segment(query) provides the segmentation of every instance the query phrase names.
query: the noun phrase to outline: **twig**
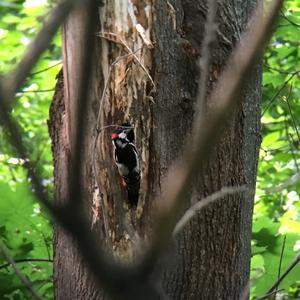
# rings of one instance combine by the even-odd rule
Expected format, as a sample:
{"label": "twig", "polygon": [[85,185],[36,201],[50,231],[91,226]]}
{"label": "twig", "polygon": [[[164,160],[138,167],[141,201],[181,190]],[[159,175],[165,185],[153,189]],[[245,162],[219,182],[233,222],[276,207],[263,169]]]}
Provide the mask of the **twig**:
{"label": "twig", "polygon": [[[48,262],[53,263],[53,260],[49,259],[39,259],[33,258],[29,258],[27,259],[15,259],[14,262],[16,264],[26,262]],[[9,267],[7,266],[11,266],[13,264],[10,262],[7,263],[2,265],[0,265],[0,270]]]}
{"label": "twig", "polygon": [[220,133],[220,128],[224,127],[224,123],[237,100],[241,86],[247,76],[247,74],[253,65],[253,61],[261,54],[264,46],[270,35],[283,1],[273,1],[268,14],[262,19],[259,8],[249,22],[249,29],[237,48],[233,53],[229,60],[228,65],[214,90],[210,96],[209,102],[211,107],[207,117],[200,120],[195,120],[195,125],[200,127],[199,133],[189,145],[192,144],[196,147],[185,149],[183,158],[167,175],[166,181],[160,190],[164,191],[162,197],[157,201],[160,205],[154,227],[152,240],[146,253],[139,266],[141,274],[148,274],[154,267],[159,255],[171,239],[172,235],[183,200],[188,192],[191,180],[195,176],[200,172],[204,160],[209,156],[211,149]]}
{"label": "twig", "polygon": [[62,61],[61,61],[53,65],[51,65],[51,66],[37,71],[33,73],[31,73],[28,75],[32,77],[34,76],[41,73],[45,72],[59,65],[62,65]]}
{"label": "twig", "polygon": [[293,159],[297,172],[299,172],[299,166],[297,160],[297,159],[294,148],[298,149],[295,146],[295,142],[293,138],[292,134],[289,133],[288,128],[288,121],[286,115],[285,117],[285,123],[284,121],[285,126],[286,136],[288,140],[290,147],[289,149],[291,152]]}
{"label": "twig", "polygon": [[287,17],[283,11],[282,9],[281,11],[281,17],[283,18],[289,23],[294,26],[299,28],[300,26],[299,24],[291,20]]}
{"label": "twig", "polygon": [[49,247],[49,245],[45,235],[42,230],[41,232],[40,230],[40,234],[41,234],[43,238],[44,244],[45,245],[48,257],[49,258],[47,259],[52,261],[50,252]]}
{"label": "twig", "polygon": [[296,72],[299,73],[300,71],[292,71],[294,72],[290,71],[283,70],[273,67],[269,66],[268,64],[264,63],[263,66],[270,70],[275,71],[281,74],[292,75]]}
{"label": "twig", "polygon": [[[285,234],[284,238],[281,251],[279,263],[278,270],[278,274],[277,279],[279,279],[280,278],[282,263],[284,252],[286,240],[286,236]],[[276,287],[274,295],[274,300],[276,299],[276,295],[278,290],[277,291],[277,287]]]}
{"label": "twig", "polygon": [[266,153],[271,153],[281,151],[286,151],[290,149],[288,146],[281,146],[283,147],[273,148],[274,149],[268,148],[264,148],[260,147],[260,150],[264,151]]}
{"label": "twig", "polygon": [[292,270],[300,261],[300,253],[298,253],[298,254],[295,258],[291,263],[287,269],[276,281],[273,285],[266,293],[266,294],[261,297],[256,299],[256,300],[260,300],[265,299],[272,293],[274,292],[274,291],[280,284],[284,279]]}
{"label": "twig", "polygon": [[286,181],[282,183],[276,187],[272,187],[267,189],[265,189],[265,192],[269,194],[270,193],[276,193],[280,192],[288,187],[293,185],[300,180],[300,171],[292,176]]}
{"label": "twig", "polygon": [[24,90],[17,92],[17,96],[18,94],[33,93],[46,93],[55,91],[55,88],[50,88],[52,89],[38,90]]}
{"label": "twig", "polygon": [[300,71],[297,71],[291,74],[291,75],[282,85],[269,100],[267,105],[263,111],[262,114],[262,117],[271,106],[276,99],[284,89],[287,85],[294,77],[300,73]]}
{"label": "twig", "polygon": [[245,186],[241,186],[237,187],[225,187],[220,190],[217,192],[210,195],[203,199],[202,199],[196,203],[188,209],[177,223],[173,231],[173,237],[175,237],[198,212],[206,206],[226,196],[234,194],[248,191],[248,188]]}
{"label": "twig", "polygon": [[124,126],[117,124],[109,124],[111,125],[107,125],[102,127],[96,130],[99,131],[101,133],[104,129],[113,128],[121,128],[128,129],[132,129],[135,127],[131,126]]}
{"label": "twig", "polygon": [[276,290],[264,295],[263,297],[255,298],[255,300],[262,300],[267,298],[278,292],[285,290],[283,289],[278,289],[280,290]]}
{"label": "twig", "polygon": [[42,300],[42,299],[37,293],[34,289],[31,283],[22,273],[16,265],[16,263],[10,255],[7,248],[5,246],[1,241],[0,244],[0,251],[9,264],[7,265],[11,265],[15,272],[17,276],[20,280],[24,286],[30,293],[33,297],[33,298],[38,300]]}
{"label": "twig", "polygon": [[288,106],[288,108],[292,121],[292,123],[294,127],[295,132],[296,132],[298,140],[300,140],[300,136],[297,126],[294,115],[291,108],[290,103],[290,97],[292,89],[292,85],[291,84],[288,97],[286,97],[286,101]]}
{"label": "twig", "polygon": [[8,103],[12,100],[13,96],[23,83],[28,75],[30,71],[39,58],[41,54],[46,50],[52,39],[59,27],[66,18],[72,9],[77,5],[86,2],[85,0],[65,0],[60,2],[52,11],[49,18],[45,23],[45,24],[36,37],[31,43],[22,59],[15,69],[11,73],[5,81],[6,88],[5,93],[5,97],[4,102]]}

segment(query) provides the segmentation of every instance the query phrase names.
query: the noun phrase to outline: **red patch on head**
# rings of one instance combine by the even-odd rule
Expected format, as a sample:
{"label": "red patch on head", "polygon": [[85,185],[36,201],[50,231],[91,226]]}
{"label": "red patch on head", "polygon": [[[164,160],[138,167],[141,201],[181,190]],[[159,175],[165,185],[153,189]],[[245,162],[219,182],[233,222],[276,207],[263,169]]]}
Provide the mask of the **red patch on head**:
{"label": "red patch on head", "polygon": [[118,138],[118,134],[116,133],[112,133],[111,137],[113,140],[117,138]]}

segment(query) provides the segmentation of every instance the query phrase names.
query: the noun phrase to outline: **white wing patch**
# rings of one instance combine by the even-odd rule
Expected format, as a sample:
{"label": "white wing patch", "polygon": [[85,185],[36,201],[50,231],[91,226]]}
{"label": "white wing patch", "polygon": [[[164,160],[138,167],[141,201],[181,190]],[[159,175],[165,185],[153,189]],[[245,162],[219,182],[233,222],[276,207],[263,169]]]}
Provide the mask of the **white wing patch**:
{"label": "white wing patch", "polygon": [[123,164],[119,163],[116,161],[116,164],[118,168],[119,174],[122,176],[127,176],[129,172],[128,168]]}

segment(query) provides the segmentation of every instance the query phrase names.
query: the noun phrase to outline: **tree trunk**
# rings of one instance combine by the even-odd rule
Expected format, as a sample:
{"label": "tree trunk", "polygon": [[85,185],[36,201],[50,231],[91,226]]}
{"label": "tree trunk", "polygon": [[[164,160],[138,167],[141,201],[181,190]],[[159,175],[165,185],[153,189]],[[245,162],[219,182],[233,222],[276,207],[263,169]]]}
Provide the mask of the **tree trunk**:
{"label": "tree trunk", "polygon": [[[94,66],[87,113],[84,117],[86,128],[84,145],[83,188],[91,226],[115,256],[123,261],[131,261],[138,254],[135,248],[136,238],[146,239],[151,232],[152,212],[155,206],[153,199],[161,194],[162,181],[171,164],[178,158],[184,145],[189,143],[199,76],[196,63],[199,58],[207,10],[205,1],[188,0],[156,1],[115,0],[106,2],[101,8],[99,28],[95,28],[96,50],[93,58]],[[173,248],[168,250],[158,269],[162,275],[158,283],[169,299],[238,299],[249,279],[251,228],[253,193],[226,197],[201,211],[175,240]],[[194,187],[190,199],[186,199],[185,207],[226,186],[248,185],[254,188],[260,137],[260,110],[259,106],[261,73],[259,64],[255,64],[241,95],[241,100],[222,130],[225,131],[201,174],[191,183]],[[72,151],[72,133],[76,112],[73,108],[77,81],[76,67],[82,55],[82,41],[78,32],[86,15],[82,12],[74,12],[64,27],[63,47],[64,59],[64,85],[60,75],[50,114],[49,128],[53,143],[53,153],[55,164],[55,195],[58,202],[68,198],[67,190]],[[119,178],[113,161],[110,137],[111,128],[104,130],[96,145],[96,175],[93,171],[93,157],[96,121],[105,81],[109,83],[104,100],[100,126],[129,122],[135,126],[137,148],[140,154],[142,174],[139,204],[136,211],[130,210],[126,204],[126,195],[119,185]],[[55,256],[54,271],[56,299],[105,299],[104,293],[98,290],[71,239],[56,225],[54,243]],[[219,26],[216,40],[213,47],[208,89],[212,89],[226,63],[228,57],[239,38],[255,5],[256,0],[240,1],[225,0],[218,4],[217,22]],[[108,81],[109,72],[112,62],[120,56],[128,53],[128,48],[138,50],[135,54],[139,61],[131,55],[123,59],[111,69],[111,75]],[[106,209],[106,227],[103,221],[103,202]]]}

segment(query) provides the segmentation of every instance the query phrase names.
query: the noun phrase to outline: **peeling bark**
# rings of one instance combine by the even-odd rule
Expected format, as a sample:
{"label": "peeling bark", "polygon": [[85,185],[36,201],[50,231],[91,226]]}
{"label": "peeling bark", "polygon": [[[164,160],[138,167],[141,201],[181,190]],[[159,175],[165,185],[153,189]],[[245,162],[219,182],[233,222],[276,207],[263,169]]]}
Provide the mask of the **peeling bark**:
{"label": "peeling bark", "polygon": [[[189,143],[189,134],[193,120],[195,99],[197,91],[198,69],[195,63],[199,58],[206,14],[206,4],[202,1],[189,0],[157,1],[115,0],[106,2],[99,10],[100,21],[99,28],[95,29],[96,49],[94,57],[94,67],[87,114],[85,118],[87,131],[84,147],[85,158],[83,167],[85,199],[92,229],[96,231],[103,240],[107,237],[107,248],[121,261],[131,261],[137,255],[134,244],[137,235],[146,240],[151,231],[152,212],[155,208],[154,197],[161,195],[161,184],[170,166],[181,153],[184,144]],[[249,278],[251,223],[253,195],[240,196],[230,196],[203,210],[186,228],[174,242],[174,247],[168,250],[167,258],[163,259],[159,267],[163,275],[159,282],[169,299],[237,299]],[[258,149],[260,141],[259,110],[261,66],[255,64],[241,95],[241,103],[232,114],[232,119],[225,124],[226,132],[214,151],[210,160],[206,162],[203,173],[190,184],[194,186],[191,198],[186,200],[186,207],[222,187],[245,184],[255,185]],[[81,57],[81,42],[77,34],[85,14],[73,13],[64,28],[64,89],[60,78],[51,109],[49,127],[52,140],[55,165],[55,185],[57,202],[68,198],[68,171],[71,165],[73,130],[71,125],[76,117],[73,107],[76,79],[76,69]],[[111,129],[106,129],[98,140],[96,151],[97,179],[93,174],[92,167],[93,145],[97,116],[104,85],[108,77],[112,62],[122,55],[128,54],[129,48],[136,53],[119,61],[112,69],[101,116],[99,127],[127,122],[134,125],[138,150],[140,154],[142,175],[140,197],[137,211],[130,211],[126,204],[126,195],[119,185],[119,177],[113,161],[110,137]],[[97,289],[72,242],[60,228],[56,226],[54,243],[55,253],[55,299],[102,299],[107,298]],[[208,90],[212,89],[226,63],[228,56],[237,42],[256,1],[226,0],[219,4],[218,17],[219,30],[213,49]],[[109,233],[105,232],[102,217],[102,200],[108,209]],[[100,181],[100,191],[97,187],[95,179]]]}

